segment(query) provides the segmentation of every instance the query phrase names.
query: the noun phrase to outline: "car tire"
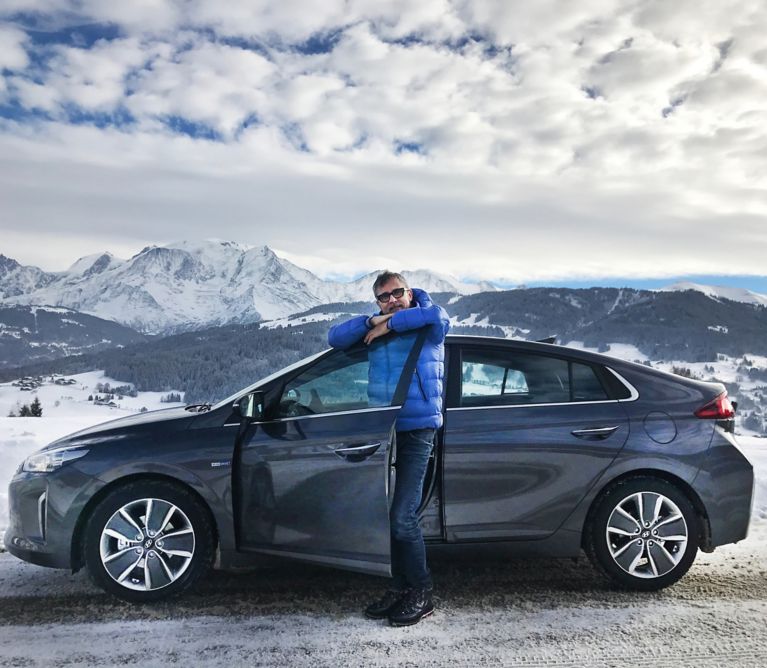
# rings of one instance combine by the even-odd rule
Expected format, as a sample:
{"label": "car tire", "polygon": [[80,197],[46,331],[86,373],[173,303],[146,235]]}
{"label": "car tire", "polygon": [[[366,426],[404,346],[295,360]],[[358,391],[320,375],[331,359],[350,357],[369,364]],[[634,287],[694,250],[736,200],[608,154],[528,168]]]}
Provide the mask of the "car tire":
{"label": "car tire", "polygon": [[129,602],[150,602],[176,596],[188,590],[209,570],[214,557],[215,543],[212,521],[208,510],[194,493],[180,485],[160,480],[137,480],[113,489],[92,509],[85,527],[83,548],[85,565],[93,581],[105,591]]}
{"label": "car tire", "polygon": [[624,588],[645,591],[655,591],[674,584],[688,571],[694,560],[699,546],[700,522],[692,503],[680,488],[665,480],[651,477],[636,477],[622,481],[603,492],[596,502],[585,528],[585,550],[593,565],[614,583]]}

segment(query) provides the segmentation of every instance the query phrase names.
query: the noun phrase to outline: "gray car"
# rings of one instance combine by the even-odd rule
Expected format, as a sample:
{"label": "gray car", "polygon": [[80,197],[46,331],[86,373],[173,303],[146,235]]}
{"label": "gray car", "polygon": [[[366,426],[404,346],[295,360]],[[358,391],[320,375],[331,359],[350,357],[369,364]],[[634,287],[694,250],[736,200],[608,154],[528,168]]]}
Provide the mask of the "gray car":
{"label": "gray car", "polygon": [[[373,351],[388,345],[389,337],[345,350],[329,350],[297,363],[216,404],[162,410],[114,420],[62,438],[24,461],[10,484],[10,524],[4,539],[8,550],[20,558],[40,565],[77,570],[84,566],[106,591],[131,601],[156,600],[188,590],[213,564],[223,569],[284,557],[378,575],[390,575],[389,504],[396,481],[395,419],[415,375],[418,337],[411,335],[413,350],[384,402],[368,398],[368,374]],[[430,551],[576,557],[585,551],[597,568],[619,586],[652,591],[675,583],[689,569],[697,553],[746,538],[753,492],[753,469],[731,434],[733,410],[723,385],[679,377],[618,359],[549,344],[465,336],[448,336],[446,344],[445,413],[425,487],[420,517]]]}

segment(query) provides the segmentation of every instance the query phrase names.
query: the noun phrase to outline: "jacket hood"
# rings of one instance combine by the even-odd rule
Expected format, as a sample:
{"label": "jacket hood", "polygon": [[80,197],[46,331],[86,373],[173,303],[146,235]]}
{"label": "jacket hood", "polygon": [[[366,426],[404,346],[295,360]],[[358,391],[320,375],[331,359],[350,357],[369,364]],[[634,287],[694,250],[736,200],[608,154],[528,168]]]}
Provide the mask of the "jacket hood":
{"label": "jacket hood", "polygon": [[414,300],[419,307],[425,308],[433,305],[433,302],[429,294],[424,290],[416,288],[412,288],[413,296]]}

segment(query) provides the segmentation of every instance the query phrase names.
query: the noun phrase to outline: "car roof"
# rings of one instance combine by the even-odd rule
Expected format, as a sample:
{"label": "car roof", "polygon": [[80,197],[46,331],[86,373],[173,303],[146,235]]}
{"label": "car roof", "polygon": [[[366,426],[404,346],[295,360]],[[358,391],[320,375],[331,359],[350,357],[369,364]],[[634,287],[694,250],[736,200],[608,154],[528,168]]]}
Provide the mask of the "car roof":
{"label": "car roof", "polygon": [[489,336],[447,334],[446,339],[446,344],[451,346],[460,345],[467,345],[481,347],[506,348],[555,356],[564,356],[603,365],[608,365],[612,367],[626,365],[639,366],[631,362],[612,356],[551,343]]}
{"label": "car roof", "polygon": [[520,349],[534,350],[551,354],[560,353],[564,353],[568,354],[573,353],[590,355],[605,356],[578,349],[540,341],[532,341],[521,339],[510,339],[501,337],[472,335],[448,334],[446,337],[446,344],[496,347],[500,346],[505,347],[512,347]]}

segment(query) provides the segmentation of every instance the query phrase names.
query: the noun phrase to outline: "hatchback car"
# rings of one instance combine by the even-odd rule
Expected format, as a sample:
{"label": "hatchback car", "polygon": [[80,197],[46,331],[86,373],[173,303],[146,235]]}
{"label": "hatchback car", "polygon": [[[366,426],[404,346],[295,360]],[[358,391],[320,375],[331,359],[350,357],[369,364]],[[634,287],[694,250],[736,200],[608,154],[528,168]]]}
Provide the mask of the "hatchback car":
{"label": "hatchback car", "polygon": [[[369,393],[369,368],[392,337],[383,337],[371,345],[321,352],[267,378],[216,404],[167,409],[114,420],[58,440],[25,460],[10,484],[10,525],[4,538],[8,551],[35,564],[77,570],[84,566],[103,589],[130,601],[155,600],[187,590],[214,564],[225,569],[279,556],[379,575],[390,575],[389,505],[396,482],[396,417],[413,377],[420,337],[410,334],[413,350],[382,402],[380,387]],[[598,569],[620,586],[652,591],[674,583],[689,569],[697,553],[746,538],[751,508],[754,470],[728,429],[734,414],[723,385],[684,378],[618,359],[550,344],[467,336],[447,337],[444,426],[438,433],[421,508],[421,523],[430,551],[476,550],[515,555],[575,557],[585,551]]]}

